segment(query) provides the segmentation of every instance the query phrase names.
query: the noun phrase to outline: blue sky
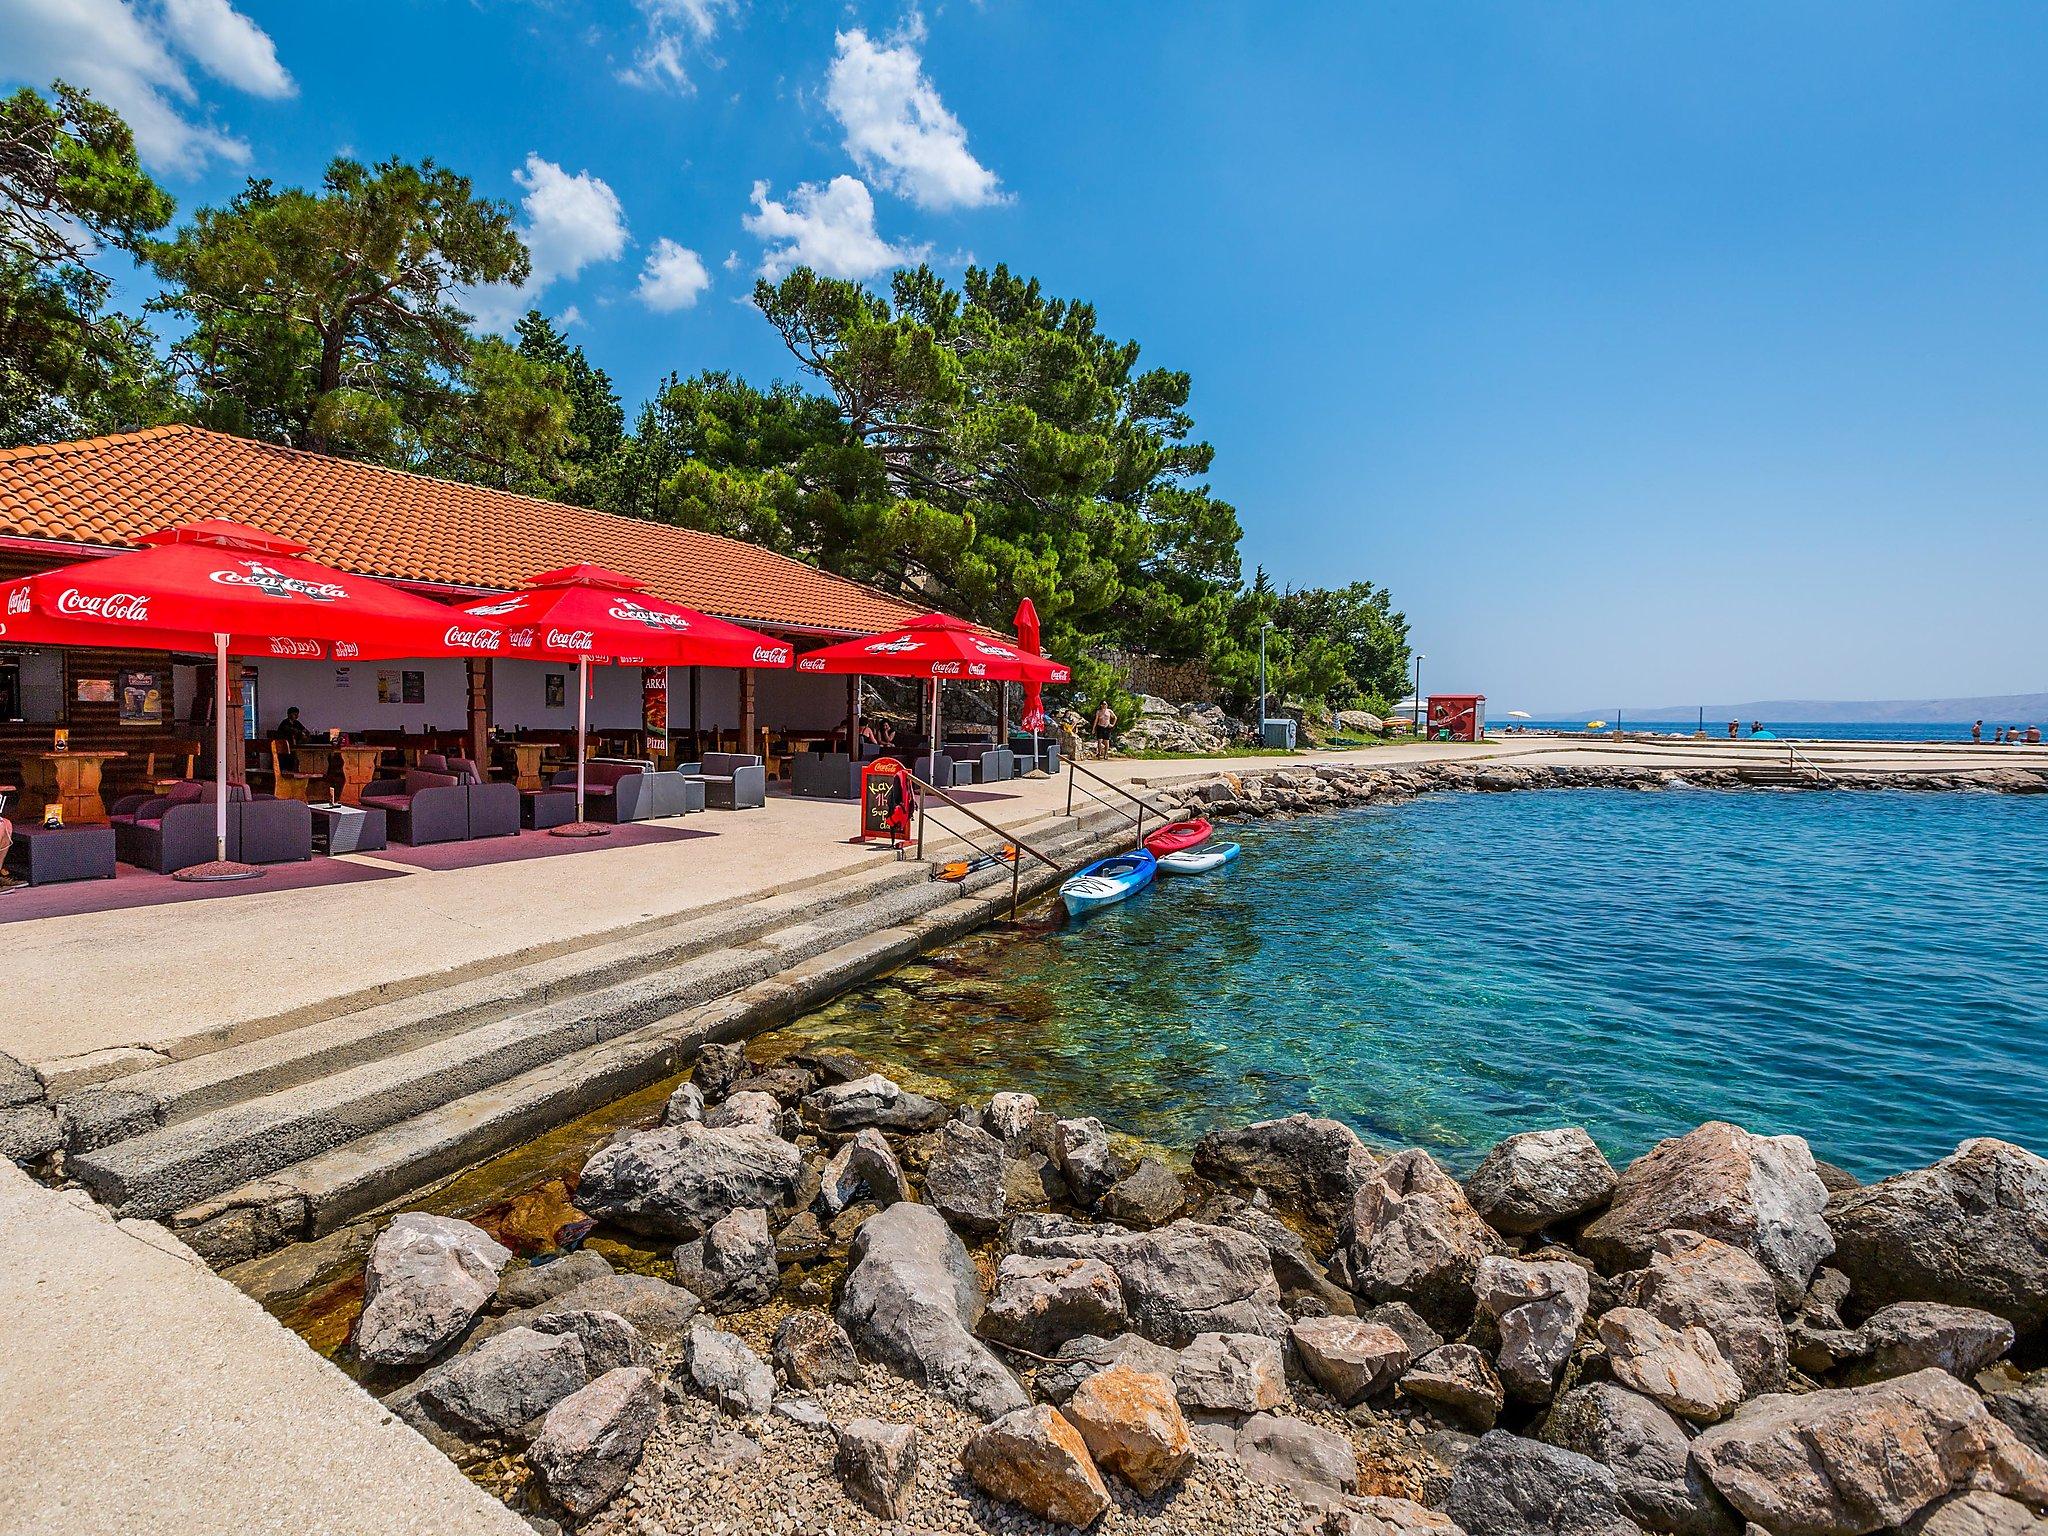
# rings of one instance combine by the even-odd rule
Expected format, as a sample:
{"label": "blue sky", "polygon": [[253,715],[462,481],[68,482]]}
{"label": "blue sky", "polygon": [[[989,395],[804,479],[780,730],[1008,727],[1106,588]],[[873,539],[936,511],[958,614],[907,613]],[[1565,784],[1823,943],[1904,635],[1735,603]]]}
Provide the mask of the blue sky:
{"label": "blue sky", "polygon": [[483,295],[485,313],[532,303],[559,317],[634,405],[667,371],[726,366],[763,380],[792,368],[746,298],[755,274],[803,258],[865,277],[921,252],[946,269],[1001,259],[1099,307],[1105,327],[1194,375],[1197,423],[1219,450],[1214,484],[1241,509],[1246,555],[1284,583],[1386,582],[1411,618],[1428,685],[1484,689],[1498,712],[1792,696],[1890,697],[2048,689],[2041,576],[2048,567],[2048,440],[2041,431],[2048,338],[2048,20],[2032,5],[1643,3],[1049,4],[808,5],[750,0],[291,0],[0,0],[0,70],[13,80],[89,83],[138,121],[148,158],[187,208],[226,196],[248,174],[311,182],[332,154],[434,156],[520,208],[545,280],[526,296]]}

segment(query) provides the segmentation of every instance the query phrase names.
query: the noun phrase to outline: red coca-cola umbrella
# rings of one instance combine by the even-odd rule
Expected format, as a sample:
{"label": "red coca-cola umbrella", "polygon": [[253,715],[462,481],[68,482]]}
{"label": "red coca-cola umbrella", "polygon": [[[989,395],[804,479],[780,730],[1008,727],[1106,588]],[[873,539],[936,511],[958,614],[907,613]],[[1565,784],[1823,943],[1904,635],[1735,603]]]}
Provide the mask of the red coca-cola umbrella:
{"label": "red coca-cola umbrella", "polygon": [[804,654],[797,662],[799,672],[878,675],[929,679],[932,684],[932,717],[931,754],[937,756],[940,740],[940,690],[946,679],[1064,683],[1071,679],[1070,669],[958,618],[932,612],[893,632],[843,642]]}
{"label": "red coca-cola umbrella", "polygon": [[260,872],[225,859],[227,790],[226,661],[230,655],[334,660],[494,654],[503,648],[502,626],[458,618],[448,608],[381,582],[300,558],[307,546],[226,520],[204,520],[143,536],[138,550],[81,562],[0,584],[0,639],[23,644],[55,644],[215,653],[216,661],[217,861],[179,874],[194,879],[246,878]]}
{"label": "red coca-cola umbrella", "polygon": [[578,663],[577,823],[555,830],[558,835],[600,835],[609,829],[584,821],[584,748],[590,665],[787,667],[793,659],[788,643],[649,594],[637,579],[595,565],[579,564],[540,573],[518,592],[461,605],[456,612],[477,623],[503,627],[507,654]]}

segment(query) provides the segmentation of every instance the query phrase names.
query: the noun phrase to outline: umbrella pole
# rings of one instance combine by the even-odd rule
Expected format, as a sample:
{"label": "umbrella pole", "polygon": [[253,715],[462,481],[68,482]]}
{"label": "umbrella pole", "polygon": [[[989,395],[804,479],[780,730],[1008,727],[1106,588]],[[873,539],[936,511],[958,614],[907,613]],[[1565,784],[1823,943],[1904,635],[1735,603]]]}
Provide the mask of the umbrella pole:
{"label": "umbrella pole", "polygon": [[[932,680],[932,732],[927,764],[932,783],[936,785],[938,775],[937,760],[940,754],[940,690],[943,683],[935,676]],[[919,796],[919,857],[923,851],[927,797]]]}
{"label": "umbrella pole", "polygon": [[256,867],[228,860],[226,853],[228,801],[228,779],[227,768],[228,734],[226,715],[228,692],[226,672],[229,636],[222,631],[214,634],[216,659],[215,694],[216,738],[216,858],[212,861],[190,866],[174,872],[173,879],[195,883],[243,880],[256,877],[263,872]]}
{"label": "umbrella pole", "polygon": [[576,753],[576,816],[572,823],[551,829],[552,835],[564,837],[594,837],[606,835],[609,829],[603,825],[585,821],[587,712],[590,684],[590,658],[586,655],[579,658],[578,719]]}

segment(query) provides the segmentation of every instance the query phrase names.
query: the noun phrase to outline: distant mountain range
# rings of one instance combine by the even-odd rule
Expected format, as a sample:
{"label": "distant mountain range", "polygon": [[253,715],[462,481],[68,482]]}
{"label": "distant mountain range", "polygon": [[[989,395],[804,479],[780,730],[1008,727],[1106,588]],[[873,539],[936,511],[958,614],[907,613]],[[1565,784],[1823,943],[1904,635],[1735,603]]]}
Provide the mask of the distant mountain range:
{"label": "distant mountain range", "polygon": [[[2040,693],[1956,698],[1869,701],[1771,700],[1705,705],[1705,716],[1711,726],[1734,718],[1742,721],[1835,723],[1842,722],[1968,723],[1980,719],[1993,723],[2015,724],[2048,722],[2048,692]],[[1698,718],[1700,705],[1623,708],[1622,723],[1694,721]],[[1610,718],[1613,706],[1594,711],[1559,714],[1540,718]]]}

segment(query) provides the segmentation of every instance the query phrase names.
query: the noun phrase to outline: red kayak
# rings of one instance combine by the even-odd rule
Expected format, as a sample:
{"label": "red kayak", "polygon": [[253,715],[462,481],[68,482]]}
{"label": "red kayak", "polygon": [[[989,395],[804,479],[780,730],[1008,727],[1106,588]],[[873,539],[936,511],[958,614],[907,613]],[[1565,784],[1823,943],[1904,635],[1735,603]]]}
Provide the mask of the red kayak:
{"label": "red kayak", "polygon": [[1149,835],[1144,840],[1144,847],[1157,858],[1197,847],[1207,842],[1212,835],[1212,827],[1208,820],[1199,818],[1172,823]]}

